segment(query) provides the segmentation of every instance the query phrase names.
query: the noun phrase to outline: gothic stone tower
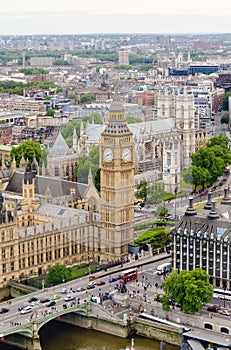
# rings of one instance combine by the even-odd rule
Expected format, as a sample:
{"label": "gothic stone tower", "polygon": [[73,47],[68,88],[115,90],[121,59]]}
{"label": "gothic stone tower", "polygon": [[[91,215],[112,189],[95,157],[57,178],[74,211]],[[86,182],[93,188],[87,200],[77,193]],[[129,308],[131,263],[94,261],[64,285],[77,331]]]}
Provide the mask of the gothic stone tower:
{"label": "gothic stone tower", "polygon": [[126,256],[128,252],[128,244],[133,242],[134,224],[134,174],[135,164],[134,143],[132,134],[128,127],[125,116],[125,110],[117,95],[110,108],[107,125],[101,136],[100,145],[100,170],[101,192],[100,190],[102,204],[101,207],[102,229],[102,250],[103,259],[107,261],[119,260]]}

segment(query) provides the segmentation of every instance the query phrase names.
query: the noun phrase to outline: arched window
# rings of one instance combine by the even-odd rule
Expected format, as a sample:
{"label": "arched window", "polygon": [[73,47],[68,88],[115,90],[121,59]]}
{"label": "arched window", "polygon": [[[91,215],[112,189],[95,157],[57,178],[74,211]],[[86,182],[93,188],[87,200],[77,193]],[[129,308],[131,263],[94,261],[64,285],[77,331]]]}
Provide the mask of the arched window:
{"label": "arched window", "polygon": [[221,333],[229,334],[229,329],[225,327],[221,327],[220,330]]}
{"label": "arched window", "polygon": [[209,323],[205,323],[204,326],[205,329],[213,330],[213,325]]}

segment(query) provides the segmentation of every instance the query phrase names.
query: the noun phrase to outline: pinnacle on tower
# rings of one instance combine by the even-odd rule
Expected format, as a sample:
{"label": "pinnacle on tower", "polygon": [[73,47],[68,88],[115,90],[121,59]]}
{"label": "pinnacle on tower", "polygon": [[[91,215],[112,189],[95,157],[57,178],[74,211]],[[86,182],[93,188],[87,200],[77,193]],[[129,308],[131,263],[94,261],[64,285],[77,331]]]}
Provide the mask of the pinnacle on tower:
{"label": "pinnacle on tower", "polygon": [[91,167],[89,168],[88,181],[88,185],[92,184],[93,183],[93,179]]}

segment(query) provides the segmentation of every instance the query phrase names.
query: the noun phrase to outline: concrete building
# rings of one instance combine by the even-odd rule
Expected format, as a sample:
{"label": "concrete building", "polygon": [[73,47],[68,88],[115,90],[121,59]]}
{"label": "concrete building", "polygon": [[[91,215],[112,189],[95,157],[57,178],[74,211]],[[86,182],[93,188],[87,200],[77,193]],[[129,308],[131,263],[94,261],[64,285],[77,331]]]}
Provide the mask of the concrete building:
{"label": "concrete building", "polygon": [[119,59],[118,63],[120,64],[118,65],[124,65],[128,66],[129,64],[129,53],[128,49],[122,49],[118,51]]}
{"label": "concrete building", "polygon": [[173,269],[180,270],[192,270],[196,268],[201,268],[207,271],[210,276],[211,283],[216,287],[231,289],[231,226],[230,222],[231,214],[231,200],[229,196],[228,188],[225,188],[224,196],[220,204],[216,207],[216,200],[212,198],[212,193],[208,193],[208,199],[203,208],[203,209],[196,211],[193,206],[193,198],[189,198],[189,205],[185,213],[171,233],[172,237],[172,253]]}

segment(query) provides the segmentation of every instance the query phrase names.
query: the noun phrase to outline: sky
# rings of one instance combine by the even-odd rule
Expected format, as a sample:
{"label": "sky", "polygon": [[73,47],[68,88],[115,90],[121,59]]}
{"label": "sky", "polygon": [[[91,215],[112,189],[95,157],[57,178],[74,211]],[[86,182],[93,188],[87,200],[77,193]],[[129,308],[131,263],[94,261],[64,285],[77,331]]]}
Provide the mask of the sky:
{"label": "sky", "polygon": [[73,34],[108,33],[231,33],[231,0],[194,0],[190,1],[182,0],[39,0],[35,1],[31,0],[2,0],[0,10],[0,35],[7,34]]}

